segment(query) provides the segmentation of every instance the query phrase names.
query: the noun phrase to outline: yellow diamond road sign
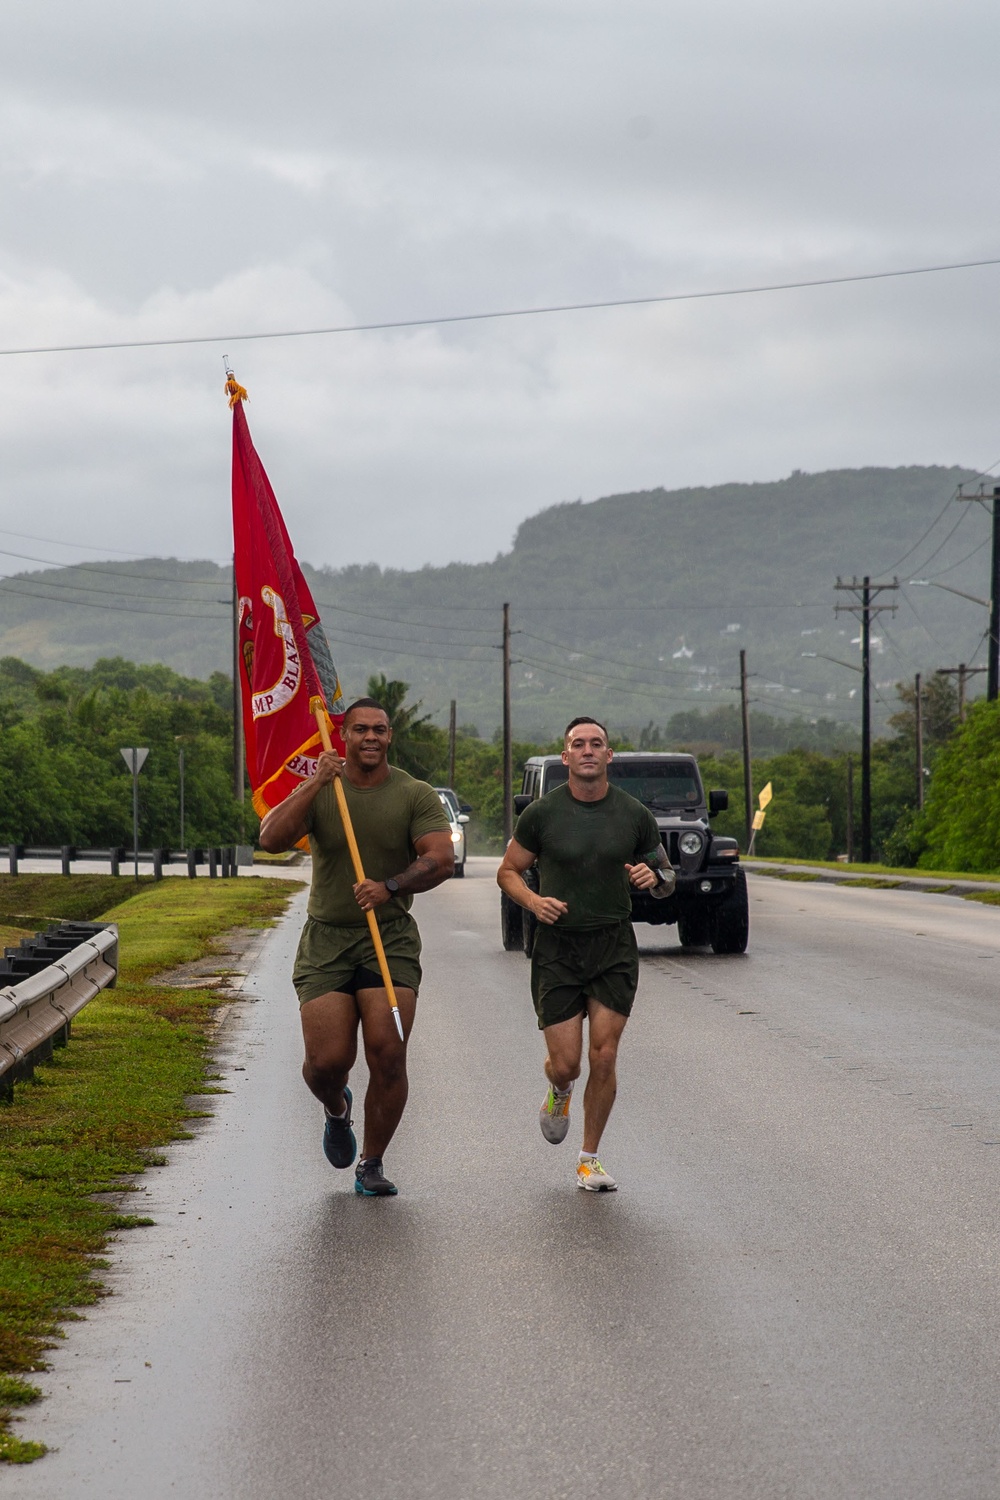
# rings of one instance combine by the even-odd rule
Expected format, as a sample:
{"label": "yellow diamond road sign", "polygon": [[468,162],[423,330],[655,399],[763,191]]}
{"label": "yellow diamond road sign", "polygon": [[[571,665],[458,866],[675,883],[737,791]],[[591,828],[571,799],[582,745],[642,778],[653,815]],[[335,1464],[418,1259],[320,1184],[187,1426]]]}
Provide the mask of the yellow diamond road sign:
{"label": "yellow diamond road sign", "polygon": [[762,811],[766,808],[772,799],[772,785],[769,781],[759,794],[759,806]]}

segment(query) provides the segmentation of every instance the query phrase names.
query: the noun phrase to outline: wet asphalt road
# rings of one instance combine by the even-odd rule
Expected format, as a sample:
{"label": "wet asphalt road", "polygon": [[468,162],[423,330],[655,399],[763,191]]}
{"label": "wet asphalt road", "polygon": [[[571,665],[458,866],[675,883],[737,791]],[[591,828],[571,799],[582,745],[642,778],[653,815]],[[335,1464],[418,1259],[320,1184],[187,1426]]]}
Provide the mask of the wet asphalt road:
{"label": "wet asphalt road", "polygon": [[320,1153],[320,1110],[300,1084],[296,1009],[288,979],[299,914],[269,939],[251,982],[221,1034],[226,1095],[196,1140],[172,1147],[170,1166],[148,1172],[128,1208],[153,1214],[157,1226],[126,1235],[106,1280],[116,1294],[70,1330],[43,1382],[52,1397],[20,1427],[59,1450],[30,1468],[0,1472],[0,1493],[22,1500],[454,1500],[685,1499],[985,1500],[1000,1493],[997,1182],[1000,1171],[1000,910],[943,897],[752,879],[752,948],[746,959],[685,953],[651,929],[639,930],[646,953],[638,1006],[624,1042],[620,1097],[601,1153],[622,1191],[598,1198],[574,1188],[578,1121],[563,1148],[546,1145],[535,1122],[543,1088],[524,957],[500,952],[492,864],[475,861],[467,879],[418,900],[427,968],[411,1062],[411,1107],[386,1164],[402,1189],[396,1201],[360,1200]]}

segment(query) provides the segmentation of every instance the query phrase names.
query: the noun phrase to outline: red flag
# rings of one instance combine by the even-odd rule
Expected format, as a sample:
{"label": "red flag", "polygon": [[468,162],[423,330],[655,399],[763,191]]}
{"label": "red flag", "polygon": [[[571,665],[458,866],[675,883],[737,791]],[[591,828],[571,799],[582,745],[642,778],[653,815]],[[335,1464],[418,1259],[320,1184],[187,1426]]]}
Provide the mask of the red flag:
{"label": "red flag", "polygon": [[343,754],[341,732],[344,707],[336,671],[313,598],[296,560],[275,496],[251,439],[242,404],[246,393],[231,376],[226,385],[234,415],[232,483],[235,575],[238,604],[238,650],[247,766],[255,809],[261,818],[314,772],[321,744],[313,708],[316,699],[325,707],[334,747]]}

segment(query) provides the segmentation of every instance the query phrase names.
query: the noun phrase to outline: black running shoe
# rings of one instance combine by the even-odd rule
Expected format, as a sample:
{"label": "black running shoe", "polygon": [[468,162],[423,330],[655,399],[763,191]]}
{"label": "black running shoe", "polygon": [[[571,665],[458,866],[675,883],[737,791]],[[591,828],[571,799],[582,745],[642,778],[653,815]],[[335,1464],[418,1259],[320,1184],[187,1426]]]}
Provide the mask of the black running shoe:
{"label": "black running shoe", "polygon": [[350,1088],[345,1086],[344,1091],[346,1110],[342,1117],[332,1117],[327,1112],[323,1140],[323,1151],[329,1162],[336,1168],[347,1168],[353,1163],[357,1152],[357,1142],[352,1127],[351,1111],[353,1098]]}
{"label": "black running shoe", "polygon": [[355,1179],[355,1190],[358,1195],[369,1196],[390,1196],[398,1194],[397,1186],[385,1177],[381,1158],[368,1158],[359,1162],[356,1168]]}

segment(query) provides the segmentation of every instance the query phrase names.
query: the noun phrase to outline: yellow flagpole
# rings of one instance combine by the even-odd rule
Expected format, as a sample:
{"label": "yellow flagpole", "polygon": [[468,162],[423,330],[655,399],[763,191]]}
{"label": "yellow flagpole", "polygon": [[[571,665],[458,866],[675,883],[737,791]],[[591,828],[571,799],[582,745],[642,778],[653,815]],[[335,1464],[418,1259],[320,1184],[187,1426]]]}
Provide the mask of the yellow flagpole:
{"label": "yellow flagpole", "polygon": [[[374,946],[379,969],[392,1011],[395,1024],[400,1040],[405,1039],[396,996],[374,910],[367,910],[366,915]],[[334,778],[334,790],[357,882],[363,882],[366,878],[343,787],[341,776]],[[324,750],[329,752],[332,748],[325,708],[320,698],[313,698],[310,704],[316,720]]]}

